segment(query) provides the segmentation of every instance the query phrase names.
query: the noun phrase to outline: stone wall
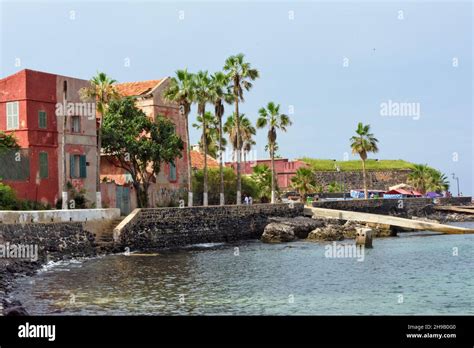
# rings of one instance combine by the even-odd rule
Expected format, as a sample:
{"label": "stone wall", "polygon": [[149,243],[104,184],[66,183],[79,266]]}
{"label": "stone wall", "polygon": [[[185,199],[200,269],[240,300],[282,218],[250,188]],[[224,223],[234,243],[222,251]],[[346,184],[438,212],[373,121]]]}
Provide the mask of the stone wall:
{"label": "stone wall", "polygon": [[67,223],[41,223],[19,224],[0,224],[0,244],[6,245],[6,243],[18,245],[30,245],[37,246],[39,261],[44,262],[47,258],[47,254],[51,260],[61,259],[64,257],[82,257],[95,255],[95,243],[93,234],[83,228],[83,223],[79,222],[71,222]]}
{"label": "stone wall", "polygon": [[389,215],[405,216],[412,215],[424,215],[423,213],[430,209],[433,204],[433,200],[429,198],[408,198],[406,199],[371,199],[367,200],[361,199],[356,199],[332,201],[317,201],[313,203],[313,207],[343,210]]}
{"label": "stone wall", "polygon": [[293,217],[303,215],[303,204],[295,204],[291,207],[287,204],[253,204],[255,205],[198,207],[137,209],[114,230],[114,239],[123,247],[127,246],[134,249],[178,247],[186,245],[202,243],[229,242],[239,240],[260,238],[269,217]]}
{"label": "stone wall", "polygon": [[[335,182],[342,185],[344,183],[346,192],[352,189],[359,189],[363,188],[363,175],[362,171],[346,171],[342,172],[332,171],[319,171],[314,173],[317,184],[323,186],[323,190],[326,190],[331,183]],[[409,170],[399,170],[383,171],[367,170],[367,184],[369,189],[384,190],[388,190],[389,187],[402,183],[406,183],[408,175],[411,171]]]}
{"label": "stone wall", "polygon": [[438,204],[443,205],[470,205],[472,202],[472,197],[442,197],[437,199]]}

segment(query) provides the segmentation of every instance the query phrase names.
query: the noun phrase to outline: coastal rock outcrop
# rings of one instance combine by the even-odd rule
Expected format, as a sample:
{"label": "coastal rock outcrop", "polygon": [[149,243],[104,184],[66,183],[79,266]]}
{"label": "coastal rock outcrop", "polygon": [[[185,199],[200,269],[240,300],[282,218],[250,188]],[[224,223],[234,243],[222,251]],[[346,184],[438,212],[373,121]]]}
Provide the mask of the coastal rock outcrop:
{"label": "coastal rock outcrop", "polygon": [[330,224],[324,227],[317,228],[308,234],[307,241],[339,241],[344,239],[344,232],[343,234],[344,227],[340,225]]}
{"label": "coastal rock outcrop", "polygon": [[324,226],[325,222],[321,220],[304,217],[284,218],[275,217],[269,219],[270,223],[265,228],[261,238],[262,242],[271,243],[288,242],[299,238],[303,239],[307,237],[310,231],[314,230],[315,228]]}
{"label": "coastal rock outcrop", "polygon": [[269,243],[273,243],[288,242],[292,241],[296,239],[294,232],[294,228],[292,226],[282,223],[278,223],[275,222],[268,224],[265,228],[261,238],[262,242]]}

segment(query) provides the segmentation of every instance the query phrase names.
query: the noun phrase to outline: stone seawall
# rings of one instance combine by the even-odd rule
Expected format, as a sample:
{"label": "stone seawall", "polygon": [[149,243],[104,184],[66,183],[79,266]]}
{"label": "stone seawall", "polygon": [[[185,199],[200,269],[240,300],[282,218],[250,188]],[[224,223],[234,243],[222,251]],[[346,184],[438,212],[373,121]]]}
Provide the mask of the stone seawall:
{"label": "stone seawall", "polygon": [[59,222],[55,223],[0,224],[0,314],[12,315],[27,314],[17,301],[11,302],[5,298],[12,286],[16,275],[21,274],[31,275],[46,262],[81,257],[88,257],[96,255],[96,246],[93,233],[85,230],[83,222]]}
{"label": "stone seawall", "polygon": [[201,243],[230,242],[240,240],[260,238],[270,217],[293,217],[303,215],[303,204],[290,205],[286,204],[253,204],[255,205],[171,208],[138,209],[133,212],[130,218],[126,219],[114,231],[114,239],[120,246],[135,249],[170,248]]}
{"label": "stone seawall", "polygon": [[[354,199],[331,201],[317,201],[313,203],[313,207],[343,210],[389,215],[404,216],[421,216],[429,214],[433,212],[431,208],[435,204],[435,200],[428,198],[406,198],[404,199],[370,199],[366,200],[362,199]],[[436,204],[445,205],[451,204],[456,205],[470,204],[471,197],[452,197],[450,198],[441,198],[436,200]]]}

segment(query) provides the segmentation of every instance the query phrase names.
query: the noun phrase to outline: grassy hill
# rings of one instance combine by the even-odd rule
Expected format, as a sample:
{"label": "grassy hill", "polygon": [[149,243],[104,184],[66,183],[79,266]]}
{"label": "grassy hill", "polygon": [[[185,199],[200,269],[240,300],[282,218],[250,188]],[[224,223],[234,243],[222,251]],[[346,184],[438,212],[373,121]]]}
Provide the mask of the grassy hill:
{"label": "grassy hill", "polygon": [[[335,171],[335,165],[339,166],[341,170],[346,171],[355,171],[362,170],[362,165],[360,160],[340,161],[335,161],[327,159],[316,159],[304,157],[304,158],[299,159],[309,164],[313,170],[318,171]],[[366,170],[408,170],[413,168],[414,164],[403,160],[374,160],[368,159],[366,162]]]}

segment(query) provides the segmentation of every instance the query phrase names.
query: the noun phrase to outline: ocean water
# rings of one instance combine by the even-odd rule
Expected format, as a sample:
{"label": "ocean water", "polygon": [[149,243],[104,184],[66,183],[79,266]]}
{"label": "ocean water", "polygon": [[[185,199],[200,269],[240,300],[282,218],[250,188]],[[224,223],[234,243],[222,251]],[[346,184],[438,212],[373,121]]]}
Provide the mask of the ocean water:
{"label": "ocean water", "polygon": [[[474,235],[439,235],[427,232],[403,233],[398,237],[374,239],[374,249],[365,249],[363,257],[327,257],[332,243],[297,242],[282,244],[265,244],[258,241],[248,241],[235,244],[203,244],[184,248],[178,251],[160,251],[148,254],[113,255],[76,262],[61,262],[40,272],[36,276],[20,278],[11,296],[20,300],[31,314],[44,315],[302,315],[393,315],[406,314],[445,315],[474,314]],[[455,224],[474,228],[474,222]],[[352,244],[350,239],[335,245]]]}

